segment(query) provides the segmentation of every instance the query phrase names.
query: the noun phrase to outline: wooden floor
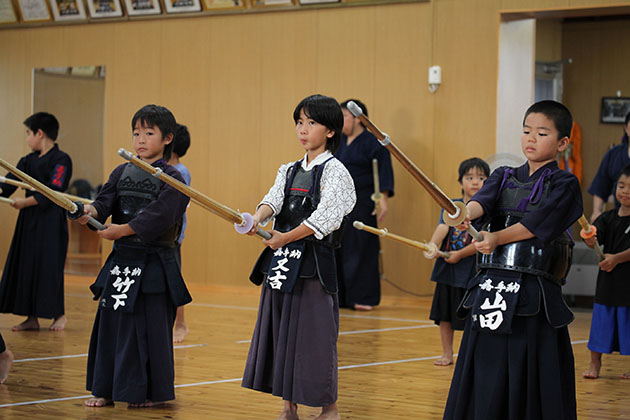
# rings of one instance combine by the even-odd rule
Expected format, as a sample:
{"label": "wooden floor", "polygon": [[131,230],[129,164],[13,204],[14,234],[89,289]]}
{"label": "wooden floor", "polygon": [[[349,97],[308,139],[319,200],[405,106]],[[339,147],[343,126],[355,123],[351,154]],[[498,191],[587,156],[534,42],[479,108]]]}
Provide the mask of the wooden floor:
{"label": "wooden floor", "polygon": [[[87,290],[90,278],[67,276],[66,311],[69,321],[65,331],[54,333],[47,330],[50,321],[45,319],[39,332],[11,332],[9,328],[23,320],[17,316],[0,314],[0,329],[16,360],[6,385],[0,386],[0,419],[49,419],[53,418],[84,419],[276,419],[281,405],[280,398],[240,388],[240,381],[255,320],[259,288],[192,288],[194,303],[186,307],[186,316],[191,332],[183,344],[175,346],[176,400],[161,408],[130,409],[123,403],[103,408],[85,408],[82,401],[90,394],[85,389],[86,355],[95,306]],[[430,299],[400,299],[386,298],[376,311],[365,313],[342,310],[339,346],[339,406],[343,419],[381,420],[440,419],[454,367],[435,367],[432,362],[441,354],[439,331],[428,319]],[[576,363],[578,419],[630,419],[630,381],[619,379],[619,374],[630,369],[630,359],[605,355],[602,376],[599,380],[582,380],[581,373],[588,365],[589,355],[586,344],[590,322],[590,311],[577,312],[571,330]],[[317,413],[316,409],[300,407],[301,419],[313,419]],[[456,347],[461,336],[456,333]]]}

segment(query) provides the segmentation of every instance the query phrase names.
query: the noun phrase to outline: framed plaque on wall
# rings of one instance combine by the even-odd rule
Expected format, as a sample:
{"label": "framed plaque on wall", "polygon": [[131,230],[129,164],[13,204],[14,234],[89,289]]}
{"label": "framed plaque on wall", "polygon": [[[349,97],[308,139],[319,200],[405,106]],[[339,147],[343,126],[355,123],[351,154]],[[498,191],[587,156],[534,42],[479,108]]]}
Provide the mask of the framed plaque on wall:
{"label": "framed plaque on wall", "polygon": [[119,17],[123,15],[122,7],[119,0],[87,0],[90,17],[96,18]]}
{"label": "framed plaque on wall", "polygon": [[54,18],[55,21],[86,20],[86,15],[85,8],[83,4],[82,0],[50,0],[50,3]]}
{"label": "framed plaque on wall", "polygon": [[167,13],[195,12],[201,10],[200,0],[164,0],[165,6]]}
{"label": "framed plaque on wall", "polygon": [[13,7],[11,0],[0,0],[0,25],[3,24],[17,23],[18,21],[17,15]]}
{"label": "framed plaque on wall", "polygon": [[129,16],[141,15],[160,14],[161,12],[161,8],[158,0],[125,0],[125,5],[127,12]]}
{"label": "framed plaque on wall", "polygon": [[244,0],[204,0],[204,6],[206,10],[228,9],[233,8],[244,8]]}
{"label": "framed plaque on wall", "polygon": [[51,21],[52,19],[46,0],[17,0],[17,4],[19,11],[20,17],[23,22],[42,22]]}

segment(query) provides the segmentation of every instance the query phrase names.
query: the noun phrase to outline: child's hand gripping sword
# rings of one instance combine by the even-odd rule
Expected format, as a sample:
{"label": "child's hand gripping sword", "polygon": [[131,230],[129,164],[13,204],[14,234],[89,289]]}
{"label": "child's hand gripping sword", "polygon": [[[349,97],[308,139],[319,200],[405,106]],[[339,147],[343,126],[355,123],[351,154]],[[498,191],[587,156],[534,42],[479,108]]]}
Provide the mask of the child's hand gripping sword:
{"label": "child's hand gripping sword", "polygon": [[[238,233],[244,234],[250,231],[253,227],[253,217],[248,213],[239,213],[232,209],[218,202],[163,172],[162,169],[154,167],[138,158],[132,153],[122,148],[117,151],[119,155],[141,169],[147,172],[171,186],[181,193],[187,196],[195,203],[205,209],[228,221],[233,222],[235,228]],[[257,235],[265,239],[270,239],[273,235],[257,226]]]}
{"label": "child's hand gripping sword", "polygon": [[[580,234],[583,239],[588,239],[596,236],[597,230],[595,226],[589,224],[585,216],[583,214],[578,220],[578,222],[582,228]],[[605,258],[603,251],[596,239],[593,247],[597,253],[599,262],[603,261]]]}
{"label": "child's hand gripping sword", "polygon": [[[32,186],[26,183],[18,181],[2,176],[0,176],[0,183],[4,183],[21,188],[26,190],[37,191]],[[62,193],[58,192],[60,194],[68,198],[73,201],[79,201],[85,204],[91,204],[92,200],[74,195],[66,193]]]}
{"label": "child's hand gripping sword", "polygon": [[[456,226],[462,223],[465,219],[467,215],[466,205],[462,202],[454,202],[434,183],[390,140],[389,136],[380,131],[363,113],[360,107],[351,101],[347,103],[347,108],[354,116],[359,118],[363,124],[371,133],[375,135],[381,144],[387,148],[390,152],[402,165],[425,189],[434,200],[445,210],[446,214],[444,218],[446,224],[450,226]],[[472,225],[467,228],[468,233],[477,241],[483,240],[482,236]]]}
{"label": "child's hand gripping sword", "polygon": [[[54,190],[43,184],[4,160],[0,158],[0,165],[27,184],[34,190],[40,193],[57,205],[67,210],[70,218],[75,219],[84,215],[84,209],[82,201],[74,202],[62,193]],[[99,230],[104,230],[105,226],[92,217],[89,217],[88,223]]]}
{"label": "child's hand gripping sword", "polygon": [[450,253],[438,250],[436,245],[432,243],[426,243],[413,240],[397,235],[388,232],[387,229],[379,229],[365,225],[365,224],[359,221],[354,221],[353,226],[359,230],[364,230],[368,232],[382,237],[386,237],[391,239],[422,250],[424,255],[428,259],[432,259],[438,256],[444,258],[450,258]]}

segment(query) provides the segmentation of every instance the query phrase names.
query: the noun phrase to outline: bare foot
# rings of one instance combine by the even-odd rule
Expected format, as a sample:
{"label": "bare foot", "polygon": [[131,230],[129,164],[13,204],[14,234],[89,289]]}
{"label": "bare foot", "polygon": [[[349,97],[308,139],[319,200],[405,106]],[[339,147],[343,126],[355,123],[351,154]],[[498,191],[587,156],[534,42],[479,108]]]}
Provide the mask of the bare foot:
{"label": "bare foot", "polygon": [[601,362],[599,363],[591,362],[589,369],[583,372],[583,377],[587,379],[597,379],[599,376],[600,371],[601,367]]}
{"label": "bare foot", "polygon": [[173,335],[173,341],[174,343],[178,343],[183,342],[185,337],[186,337],[189,332],[189,330],[186,324],[182,323],[183,324],[176,324],[174,328]]}
{"label": "bare foot", "polygon": [[370,311],[374,309],[374,307],[370,305],[356,304],[355,303],[354,308],[355,310],[360,311]]}
{"label": "bare foot", "polygon": [[20,331],[39,330],[40,327],[38,321],[36,317],[28,317],[25,321],[18,325],[12,327],[12,331]]}
{"label": "bare foot", "polygon": [[621,375],[620,376],[621,379],[630,379],[630,372],[626,372]]}
{"label": "bare foot", "polygon": [[299,420],[299,419],[297,412],[297,408],[298,410],[297,404],[292,403],[288,401],[283,401],[284,403],[284,407],[282,412],[278,418],[278,420]]}
{"label": "bare foot", "polygon": [[13,353],[9,350],[7,348],[4,352],[0,353],[0,384],[4,384],[7,378],[12,364],[14,359]]}
{"label": "bare foot", "polygon": [[340,415],[338,411],[336,403],[332,403],[334,404],[324,407],[322,407],[322,411],[320,415],[315,418],[315,420],[341,420]]}
{"label": "bare foot", "polygon": [[112,400],[100,397],[92,397],[85,401],[83,405],[90,407],[102,407],[114,404]]}
{"label": "bare foot", "polygon": [[443,356],[438,359],[437,358],[434,362],[434,365],[439,366],[447,366],[453,364],[453,358],[452,356],[442,355]]}
{"label": "bare foot", "polygon": [[130,403],[128,404],[128,408],[142,408],[155,407],[166,403],[164,402],[155,402],[148,400],[147,400],[143,403],[137,403],[139,404]]}
{"label": "bare foot", "polygon": [[52,331],[60,331],[64,330],[67,320],[64,314],[59,317],[54,319],[54,320],[49,329]]}

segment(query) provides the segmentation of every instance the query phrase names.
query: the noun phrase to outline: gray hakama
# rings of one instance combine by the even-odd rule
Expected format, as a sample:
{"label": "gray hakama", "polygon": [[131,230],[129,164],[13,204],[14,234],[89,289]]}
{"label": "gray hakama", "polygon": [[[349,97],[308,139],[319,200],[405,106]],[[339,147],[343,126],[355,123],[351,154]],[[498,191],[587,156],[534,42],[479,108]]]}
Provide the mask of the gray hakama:
{"label": "gray hakama", "polygon": [[258,316],[250,347],[242,383],[243,387],[273,394],[293,403],[316,407],[323,407],[335,403],[337,399],[337,340],[339,328],[339,308],[337,295],[326,293],[318,278],[298,278],[292,293],[283,293],[262,285]]}

